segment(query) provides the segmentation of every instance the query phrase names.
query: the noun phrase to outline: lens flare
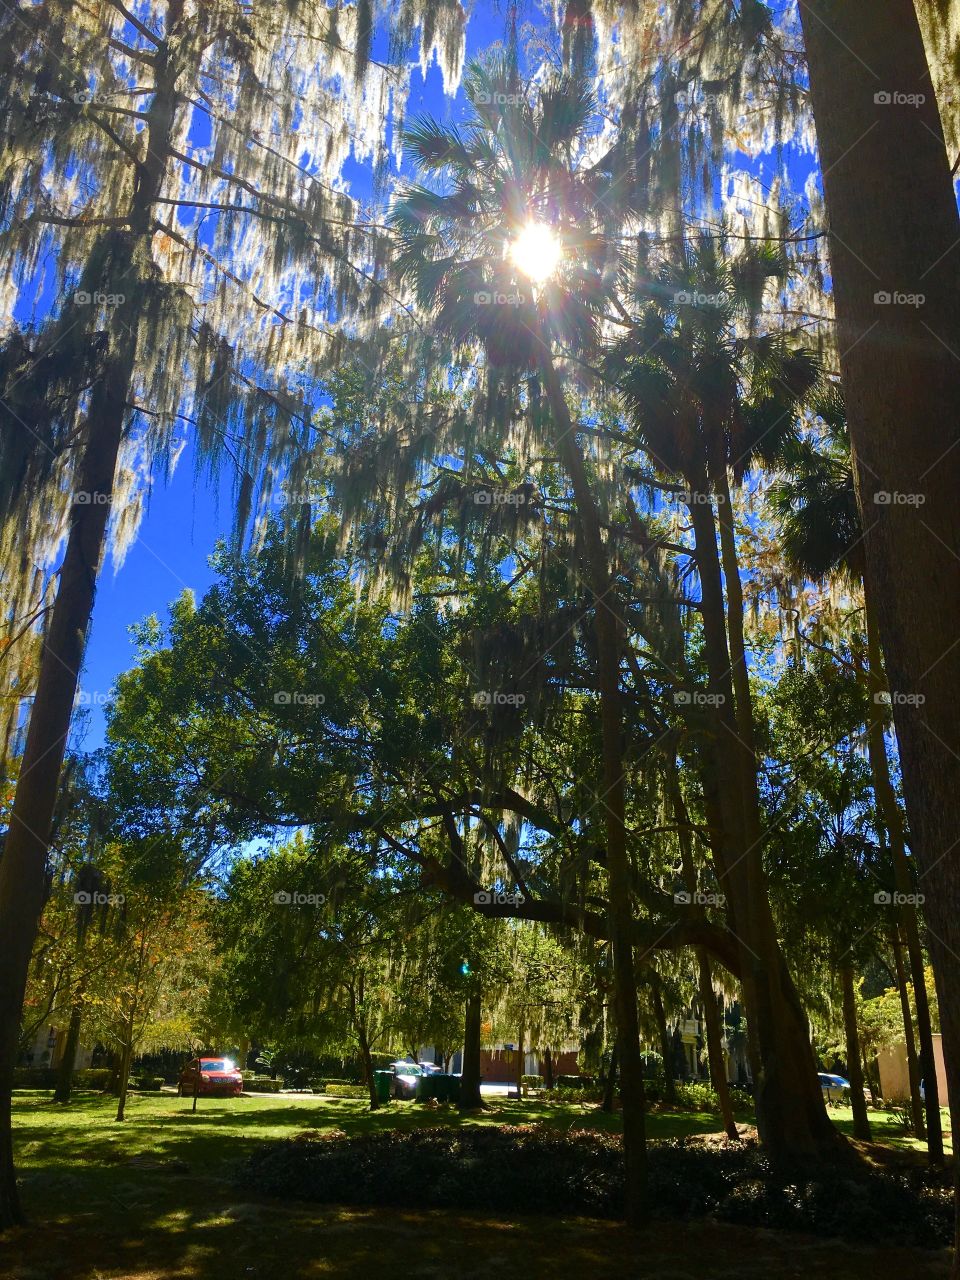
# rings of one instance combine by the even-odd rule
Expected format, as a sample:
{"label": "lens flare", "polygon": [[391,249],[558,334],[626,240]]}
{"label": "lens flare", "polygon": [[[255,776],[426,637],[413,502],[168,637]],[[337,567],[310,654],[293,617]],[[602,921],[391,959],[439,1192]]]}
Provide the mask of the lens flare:
{"label": "lens flare", "polygon": [[516,267],[534,284],[543,284],[555,274],[563,255],[562,245],[553,230],[546,224],[533,222],[526,225],[511,244],[509,255]]}

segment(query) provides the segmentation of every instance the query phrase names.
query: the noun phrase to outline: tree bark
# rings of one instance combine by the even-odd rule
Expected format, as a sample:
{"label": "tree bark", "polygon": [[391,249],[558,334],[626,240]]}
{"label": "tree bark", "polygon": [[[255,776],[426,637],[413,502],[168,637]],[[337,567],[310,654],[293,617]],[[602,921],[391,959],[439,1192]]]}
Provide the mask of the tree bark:
{"label": "tree bark", "polygon": [[718,1097],[724,1130],[728,1138],[738,1140],[739,1136],[733,1112],[722,1042],[722,1031],[716,993],[714,992],[709,959],[704,948],[697,948],[698,981],[700,1000],[703,1007],[711,1082]]}
{"label": "tree bark", "polygon": [[663,1059],[664,1077],[664,1101],[670,1105],[676,1105],[676,1090],[673,1060],[673,1041],[668,1028],[659,980],[655,972],[651,971],[650,978],[651,1004],[661,1046],[661,1055]]}
{"label": "tree bark", "polygon": [[716,530],[706,475],[686,477],[691,491],[690,513],[695,535],[708,682],[717,733],[714,756],[723,845],[717,877],[729,899],[729,910],[741,953],[741,979],[748,1020],[757,1124],[760,1138],[775,1159],[834,1148],[840,1139],[826,1113],[804,1013],[777,940],[764,874],[755,760],[749,741],[744,741],[737,718],[728,644],[728,624]]}
{"label": "tree bark", "polygon": [[[0,1079],[0,1230],[25,1221],[17,1189],[13,1153],[11,1095],[21,1013],[31,954],[44,901],[47,848],[65,749],[93,605],[136,353],[139,297],[137,265],[147,256],[155,202],[165,174],[175,113],[177,68],[171,41],[165,40],[154,53],[155,92],[147,114],[145,155],[131,202],[129,230],[111,233],[106,261],[110,279],[83,279],[81,286],[91,292],[124,292],[125,302],[118,307],[104,372],[92,389],[82,458],[78,470],[78,491],[86,497],[73,503],[65,553],[49,627],[43,643],[39,672],[17,787],[0,867]],[[171,32],[183,16],[184,0],[168,0],[166,31]]]}
{"label": "tree bark", "polygon": [[901,943],[898,936],[894,932],[892,943],[898,991],[901,1005],[910,1092],[910,1102],[915,1134],[920,1139],[925,1138],[925,1121],[923,1104],[920,1094],[920,1073],[909,994],[909,988],[904,967]]}
{"label": "tree bark", "polygon": [[[960,448],[960,359],[960,290],[956,284],[960,222],[949,161],[914,0],[801,0],[800,11],[810,73],[812,99],[821,155],[843,380],[863,527],[867,582],[877,602],[881,639],[894,706],[909,824],[914,836],[938,995],[953,1131],[960,1132],[960,958],[960,720],[955,713],[960,677]],[[913,298],[913,302],[876,305],[879,291]]]}
{"label": "tree bark", "polygon": [[868,1142],[872,1140],[871,1130],[864,1095],[864,1083],[861,1062],[860,1042],[857,1024],[855,987],[852,965],[842,965],[840,972],[842,992],[847,1069],[850,1088],[854,1135],[857,1139]]}
{"label": "tree bark", "polygon": [[944,1157],[942,1127],[931,1018],[917,908],[909,899],[918,892],[907,854],[903,819],[891,779],[879,696],[887,690],[879,641],[879,631],[872,603],[872,591],[865,590],[868,654],[868,686],[871,693],[870,718],[867,728],[868,750],[877,803],[887,834],[893,862],[896,890],[904,899],[896,908],[897,917],[903,929],[915,998],[920,1079],[924,1081],[924,1099],[928,1153],[931,1163],[941,1164]]}
{"label": "tree bark", "polygon": [[518,1030],[518,1037],[517,1060],[515,1074],[518,1100],[522,1098],[523,1094],[522,1078],[524,1073],[524,1056],[525,1028],[522,1022]]}
{"label": "tree bark", "polygon": [[601,1110],[607,1113],[613,1113],[616,1105],[618,1066],[618,1046],[615,1041],[612,1049],[610,1065],[605,1085]]}
{"label": "tree bark", "polygon": [[478,991],[469,994],[465,1008],[465,1022],[464,1043],[459,1106],[460,1110],[473,1110],[482,1108],[483,1104],[480,1088],[480,1066],[482,1007],[481,995]]}
{"label": "tree bark", "polygon": [[544,1050],[544,1057],[543,1061],[544,1071],[544,1085],[546,1089],[551,1090],[554,1086],[554,1078],[552,1052],[548,1045]]}
{"label": "tree bark", "polygon": [[555,440],[560,459],[571,481],[594,606],[593,622],[597,653],[597,676],[602,730],[603,792],[601,798],[605,818],[609,916],[614,980],[614,999],[620,1051],[620,1087],[623,1115],[626,1221],[639,1226],[647,1217],[644,1089],[632,937],[633,925],[630,864],[626,837],[622,713],[620,688],[621,620],[596,503],[590,486],[570,410],[548,345],[542,342],[539,365],[553,421]]}
{"label": "tree bark", "polygon": [[69,1103],[71,1094],[73,1077],[82,1021],[83,1007],[78,997],[73,1003],[62,1057],[59,1066],[57,1083],[53,1097],[55,1103]]}

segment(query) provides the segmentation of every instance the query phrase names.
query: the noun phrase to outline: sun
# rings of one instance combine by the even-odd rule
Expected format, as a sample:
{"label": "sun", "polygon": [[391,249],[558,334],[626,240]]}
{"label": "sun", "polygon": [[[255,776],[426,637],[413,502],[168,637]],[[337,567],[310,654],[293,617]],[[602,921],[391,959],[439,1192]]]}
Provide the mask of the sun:
{"label": "sun", "polygon": [[563,255],[561,242],[551,227],[543,223],[530,222],[524,227],[510,245],[509,255],[514,264],[529,280],[538,285],[546,283],[555,273]]}

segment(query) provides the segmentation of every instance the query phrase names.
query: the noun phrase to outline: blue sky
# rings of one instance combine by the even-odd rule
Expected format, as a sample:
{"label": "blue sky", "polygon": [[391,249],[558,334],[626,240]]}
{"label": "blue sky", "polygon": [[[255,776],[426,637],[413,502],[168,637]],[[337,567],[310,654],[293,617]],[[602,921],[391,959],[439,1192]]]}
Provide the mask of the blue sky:
{"label": "blue sky", "polygon": [[[234,512],[231,475],[224,473],[216,486],[195,475],[193,448],[188,442],[170,484],[157,477],[138,536],[118,571],[108,558],[101,576],[81,684],[81,713],[76,716],[70,742],[77,748],[91,751],[102,744],[105,726],[104,707],[116,677],[131,666],[136,653],[129,627],[153,613],[165,621],[168,605],[188,587],[200,598],[214,579],[208,561],[218,539],[229,536]],[[407,119],[426,111],[442,119],[457,115],[457,99],[444,96],[441,71],[431,64],[425,79],[417,66],[413,69]],[[507,6],[480,3],[474,7],[467,26],[467,60],[503,36]],[[354,194],[364,198],[367,175],[353,163],[346,169]],[[384,52],[375,45],[374,57]]]}

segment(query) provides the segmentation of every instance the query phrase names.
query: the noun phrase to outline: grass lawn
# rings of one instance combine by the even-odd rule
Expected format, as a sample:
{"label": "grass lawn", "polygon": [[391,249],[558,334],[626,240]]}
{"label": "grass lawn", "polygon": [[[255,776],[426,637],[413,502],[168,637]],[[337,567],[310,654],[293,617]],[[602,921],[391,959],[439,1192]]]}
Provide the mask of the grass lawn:
{"label": "grass lawn", "polygon": [[[616,1128],[619,1121],[586,1106],[495,1099],[485,1115],[471,1118],[399,1102],[371,1115],[361,1100],[276,1095],[200,1101],[195,1115],[188,1101],[167,1094],[130,1096],[125,1124],[114,1124],[115,1100],[84,1093],[65,1108],[51,1105],[47,1093],[16,1093],[17,1152],[26,1206],[34,1225],[0,1239],[0,1277],[23,1280],[147,1280],[228,1274],[232,1278],[402,1275],[411,1278],[488,1276],[492,1268],[523,1268],[525,1275],[580,1279],[591,1274],[671,1280],[767,1280],[771,1277],[802,1277],[806,1280],[874,1280],[881,1269],[916,1280],[935,1280],[949,1273],[944,1254],[874,1249],[710,1223],[657,1224],[636,1234],[616,1224],[583,1219],[492,1219],[490,1215],[418,1210],[413,1185],[409,1212],[286,1204],[248,1193],[234,1181],[237,1165],[258,1143],[315,1128],[337,1128],[351,1134],[382,1128],[436,1124],[547,1123],[563,1127]],[[717,1131],[717,1118],[709,1113],[651,1113],[648,1128],[652,1140]],[[842,1130],[852,1123],[848,1110],[832,1111]]]}

